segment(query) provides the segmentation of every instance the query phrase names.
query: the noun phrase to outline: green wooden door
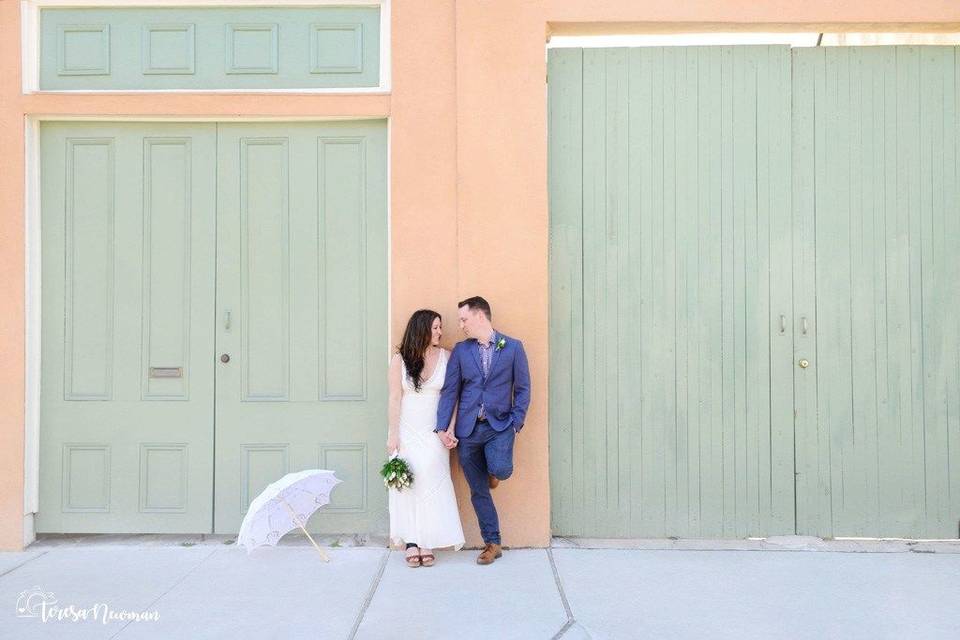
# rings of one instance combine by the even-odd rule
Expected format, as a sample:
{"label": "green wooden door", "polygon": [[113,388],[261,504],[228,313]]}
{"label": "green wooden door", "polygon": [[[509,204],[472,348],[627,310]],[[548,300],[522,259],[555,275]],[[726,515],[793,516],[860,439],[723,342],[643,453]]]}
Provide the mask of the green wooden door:
{"label": "green wooden door", "polygon": [[956,309],[960,299],[960,200],[957,154],[960,128],[958,47],[865,47],[855,48],[798,49],[794,51],[794,215],[797,222],[797,315],[806,319],[806,335],[798,328],[796,359],[807,358],[810,367],[797,370],[797,532],[822,536],[879,536],[957,538],[960,515],[960,331]]}
{"label": "green wooden door", "polygon": [[212,517],[214,364],[212,359],[215,268],[216,124],[44,122],[40,128],[42,199],[42,302],[40,442],[40,507],[36,524],[39,532],[210,532]]}
{"label": "green wooden door", "polygon": [[386,127],[384,121],[292,124],[43,123],[41,127],[42,197],[42,344],[39,532],[236,532],[248,503],[269,483],[290,471],[319,467],[333,469],[342,480],[329,506],[310,523],[317,532],[386,532],[386,499],[367,451],[379,452],[386,418],[387,308]]}
{"label": "green wooden door", "polygon": [[551,49],[549,57],[550,231],[550,446],[553,532],[558,535],[621,537],[739,537],[794,532],[790,190],[790,50],[785,47]]}
{"label": "green wooden door", "polygon": [[218,132],[217,277],[217,358],[215,531],[236,532],[250,501],[269,483],[287,472],[311,468],[334,469],[343,483],[336,488],[331,504],[309,522],[313,530],[329,532],[386,532],[386,495],[376,475],[386,416],[387,308],[386,127],[384,121],[323,123],[220,124]]}
{"label": "green wooden door", "polygon": [[960,329],[954,309],[960,298],[960,200],[957,153],[960,123],[958,47],[783,48],[718,47],[621,50],[551,50],[549,63],[551,323],[550,437],[553,526],[555,534],[594,536],[739,536],[790,533],[828,537],[957,537],[960,518]]}

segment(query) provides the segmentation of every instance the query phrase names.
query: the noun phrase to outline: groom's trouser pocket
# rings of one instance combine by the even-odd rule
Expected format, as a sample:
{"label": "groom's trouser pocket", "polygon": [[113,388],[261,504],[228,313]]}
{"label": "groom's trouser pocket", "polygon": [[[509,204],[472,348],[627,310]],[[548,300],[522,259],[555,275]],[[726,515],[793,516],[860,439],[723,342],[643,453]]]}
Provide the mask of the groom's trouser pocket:
{"label": "groom's trouser pocket", "polygon": [[502,480],[509,478],[513,471],[513,448],[516,434],[512,428],[508,428],[501,432],[497,432],[485,443],[484,450],[488,472]]}

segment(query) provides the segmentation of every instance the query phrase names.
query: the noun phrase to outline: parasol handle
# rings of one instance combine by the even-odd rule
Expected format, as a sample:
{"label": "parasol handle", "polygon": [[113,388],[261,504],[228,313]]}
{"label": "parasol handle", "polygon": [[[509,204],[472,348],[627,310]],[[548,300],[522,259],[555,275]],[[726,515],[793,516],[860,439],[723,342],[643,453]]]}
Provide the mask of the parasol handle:
{"label": "parasol handle", "polygon": [[297,524],[320,554],[324,562],[329,562],[329,558],[327,555],[315,541],[303,525],[297,515],[287,501],[280,496],[277,498],[284,504],[291,514],[293,519]]}

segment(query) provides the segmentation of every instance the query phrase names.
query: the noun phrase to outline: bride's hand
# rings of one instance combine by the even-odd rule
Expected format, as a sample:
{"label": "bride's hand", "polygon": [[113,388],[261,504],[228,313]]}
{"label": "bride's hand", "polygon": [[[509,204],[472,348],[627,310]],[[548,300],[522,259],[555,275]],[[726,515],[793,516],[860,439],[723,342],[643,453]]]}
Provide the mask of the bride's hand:
{"label": "bride's hand", "polygon": [[458,439],[454,434],[453,430],[447,430],[446,432],[448,437],[447,446],[448,449],[452,449],[456,447],[458,443]]}
{"label": "bride's hand", "polygon": [[389,436],[387,442],[387,455],[390,456],[399,449],[399,438],[396,436]]}
{"label": "bride's hand", "polygon": [[455,438],[451,435],[449,431],[442,430],[436,432],[439,439],[443,445],[447,449],[452,449],[455,445]]}

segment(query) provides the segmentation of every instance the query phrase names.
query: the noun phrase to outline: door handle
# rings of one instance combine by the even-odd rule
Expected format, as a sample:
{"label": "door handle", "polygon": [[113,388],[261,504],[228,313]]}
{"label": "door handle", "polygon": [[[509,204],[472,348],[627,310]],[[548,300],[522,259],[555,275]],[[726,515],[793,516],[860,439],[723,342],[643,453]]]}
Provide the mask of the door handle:
{"label": "door handle", "polygon": [[230,310],[226,310],[224,314],[224,330],[230,330],[231,326],[231,314]]}
{"label": "door handle", "polygon": [[801,318],[801,331],[802,335],[807,335],[807,331],[808,327],[807,319],[805,316]]}
{"label": "door handle", "polygon": [[786,321],[785,316],[786,315],[780,314],[780,331],[779,331],[781,335],[785,333],[786,325]]}

